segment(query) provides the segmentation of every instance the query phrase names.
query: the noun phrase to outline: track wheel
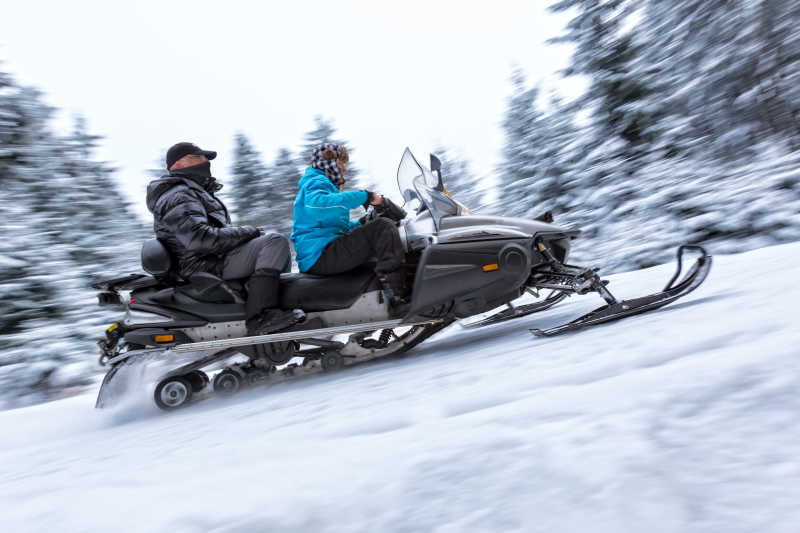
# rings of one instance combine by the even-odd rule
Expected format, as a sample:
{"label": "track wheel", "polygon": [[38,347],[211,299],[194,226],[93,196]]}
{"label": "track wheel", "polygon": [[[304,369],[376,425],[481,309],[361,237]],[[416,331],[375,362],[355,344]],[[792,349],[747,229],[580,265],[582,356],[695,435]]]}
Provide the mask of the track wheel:
{"label": "track wheel", "polygon": [[182,376],[177,376],[164,379],[157,386],[154,393],[155,402],[160,409],[165,410],[173,410],[185,406],[190,402],[192,395],[192,385],[189,380]]}
{"label": "track wheel", "polygon": [[321,356],[321,365],[324,371],[328,372],[333,371],[340,369],[343,365],[343,359],[342,355],[337,352],[327,352]]}
{"label": "track wheel", "polygon": [[230,369],[226,369],[219,373],[214,379],[213,384],[213,388],[216,393],[224,395],[230,395],[236,393],[240,388],[242,384],[242,380],[239,374]]}
{"label": "track wheel", "polygon": [[204,389],[209,382],[210,381],[208,376],[205,372],[198,370],[194,370],[183,376],[185,378],[189,381],[192,387],[192,392],[196,393]]}

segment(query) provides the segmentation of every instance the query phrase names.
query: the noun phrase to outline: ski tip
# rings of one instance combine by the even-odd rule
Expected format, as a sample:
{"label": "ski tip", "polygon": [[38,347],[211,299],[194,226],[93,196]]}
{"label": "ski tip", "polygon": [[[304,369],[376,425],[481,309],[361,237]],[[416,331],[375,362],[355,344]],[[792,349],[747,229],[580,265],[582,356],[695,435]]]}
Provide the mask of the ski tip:
{"label": "ski tip", "polygon": [[538,337],[542,337],[546,336],[545,332],[542,330],[537,328],[534,328],[530,329],[530,331],[533,335]]}

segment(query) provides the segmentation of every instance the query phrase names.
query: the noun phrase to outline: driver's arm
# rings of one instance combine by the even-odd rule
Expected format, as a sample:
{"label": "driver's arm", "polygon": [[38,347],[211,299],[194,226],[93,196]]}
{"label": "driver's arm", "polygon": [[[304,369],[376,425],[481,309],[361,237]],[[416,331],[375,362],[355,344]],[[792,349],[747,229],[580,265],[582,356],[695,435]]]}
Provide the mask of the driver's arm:
{"label": "driver's arm", "polygon": [[209,225],[207,215],[203,204],[190,191],[182,190],[170,196],[168,204],[164,206],[164,221],[169,227],[173,228],[177,239],[185,248],[201,255],[215,254],[223,254],[260,235],[260,231],[252,226],[231,226],[220,228]]}
{"label": "driver's arm", "polygon": [[368,192],[364,190],[360,190],[340,192],[331,192],[325,184],[318,184],[312,183],[307,187],[304,200],[306,207],[313,208],[337,208],[354,209],[364,204],[369,200],[370,196]]}

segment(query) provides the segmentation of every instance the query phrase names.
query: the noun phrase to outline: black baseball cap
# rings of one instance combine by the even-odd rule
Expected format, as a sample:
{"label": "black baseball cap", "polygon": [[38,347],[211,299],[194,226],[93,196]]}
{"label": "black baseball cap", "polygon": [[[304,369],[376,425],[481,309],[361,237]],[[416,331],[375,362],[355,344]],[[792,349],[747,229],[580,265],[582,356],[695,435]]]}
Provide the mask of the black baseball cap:
{"label": "black baseball cap", "polygon": [[190,154],[206,156],[209,160],[213,160],[217,156],[217,152],[203,150],[194,144],[189,142],[180,142],[170,147],[166,155],[166,168],[168,169],[177,161],[183,157]]}

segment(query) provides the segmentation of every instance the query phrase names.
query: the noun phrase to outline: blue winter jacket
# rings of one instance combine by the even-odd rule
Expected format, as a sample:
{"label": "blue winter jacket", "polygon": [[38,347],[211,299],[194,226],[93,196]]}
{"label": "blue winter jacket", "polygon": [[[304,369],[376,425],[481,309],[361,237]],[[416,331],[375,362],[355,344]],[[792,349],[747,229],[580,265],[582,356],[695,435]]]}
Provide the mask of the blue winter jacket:
{"label": "blue winter jacket", "polygon": [[299,182],[299,190],[294,203],[293,212],[293,229],[291,237],[295,247],[296,259],[301,272],[305,272],[313,266],[319,258],[326,245],[340,236],[346,234],[359,225],[359,221],[350,221],[349,210],[366,203],[368,196],[366,191],[360,190],[340,192],[322,171],[309,167]]}

